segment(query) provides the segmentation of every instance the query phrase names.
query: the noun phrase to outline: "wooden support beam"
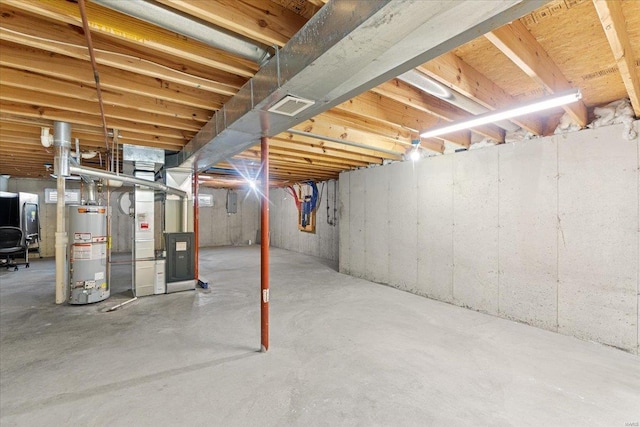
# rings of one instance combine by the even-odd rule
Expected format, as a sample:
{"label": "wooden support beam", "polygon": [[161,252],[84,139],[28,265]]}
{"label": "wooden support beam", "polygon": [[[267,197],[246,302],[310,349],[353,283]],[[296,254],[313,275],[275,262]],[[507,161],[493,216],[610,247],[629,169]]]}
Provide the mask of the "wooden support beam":
{"label": "wooden support beam", "polygon": [[[84,114],[100,116],[100,112],[97,102],[87,101],[18,88],[2,85],[0,89],[0,100],[4,101],[31,105],[35,103],[39,106],[57,109]],[[168,128],[190,131],[197,133],[203,124],[192,120],[165,116],[136,110],[129,108],[105,105],[105,113],[109,127],[115,127],[110,125],[112,118],[132,123],[127,128],[132,129],[140,123],[156,126],[158,134],[163,132],[159,129]]]}
{"label": "wooden support beam", "polygon": [[268,46],[276,45],[281,47],[285,45],[294,34],[308,21],[301,16],[274,2],[267,2],[260,0],[211,0],[207,1],[193,0],[159,0],[159,2],[173,8],[197,17],[214,25],[242,35],[250,39]]}
{"label": "wooden support beam", "polygon": [[[87,6],[88,23],[92,33],[119,40],[142,49],[151,49],[161,54],[167,54],[192,61],[212,68],[221,70],[241,76],[252,77],[258,69],[257,64],[234,56],[188,38],[184,37],[178,37],[172,32],[89,2]],[[48,19],[76,26],[82,28],[82,21],[80,16],[79,9],[75,3],[52,0],[3,0],[4,4]]]}
{"label": "wooden support beam", "polygon": [[[440,56],[417,68],[418,71],[422,72],[440,83],[460,93],[488,109],[493,110],[510,107],[518,102],[513,97],[487,77],[465,62],[453,53],[449,52]],[[535,135],[542,135],[543,127],[540,119],[532,116],[522,116],[510,120]]]}
{"label": "wooden support beam", "polygon": [[[101,119],[97,116],[82,114],[53,108],[37,106],[32,104],[28,105],[4,101],[0,101],[0,109],[2,113],[11,115],[37,119],[42,118],[57,121],[64,121],[69,123],[86,125],[94,127],[101,126]],[[193,137],[194,133],[175,129],[163,128],[159,128],[156,126],[117,119],[110,120],[109,127],[132,132],[141,133],[154,136],[159,135],[168,138],[174,138],[178,144],[184,145]]]}
{"label": "wooden support beam", "polygon": [[[189,106],[210,110],[215,110],[221,107],[228,97],[167,82],[158,82],[157,79],[107,67],[100,67],[100,81],[103,91],[113,91],[117,93],[131,93]],[[19,46],[5,42],[0,42],[1,53],[0,58],[0,65],[60,79],[79,83],[93,87],[95,83],[89,62],[66,57],[56,54],[47,53],[39,50]],[[48,64],[44,68],[42,64]]]}
{"label": "wooden support beam", "polygon": [[[142,57],[142,55],[133,56],[125,49],[105,43],[98,38],[94,44],[94,52],[97,64],[128,71],[202,90],[227,96],[233,96],[246,78],[239,79],[231,74],[219,72],[210,69],[206,79],[159,63]],[[89,60],[84,36],[80,33],[72,30],[67,26],[62,26],[12,11],[3,13],[3,25],[0,29],[0,39],[6,41],[82,60]],[[0,8],[1,12],[7,8]]]}
{"label": "wooden support beam", "polygon": [[629,38],[626,23],[620,0],[592,0],[610,45],[615,60],[635,113],[636,117],[640,117],[640,79],[636,70],[635,57]]}
{"label": "wooden support beam", "polygon": [[344,151],[339,151],[322,145],[322,141],[316,140],[312,143],[302,142],[295,140],[291,141],[291,140],[275,137],[270,139],[270,144],[271,148],[278,148],[295,152],[308,153],[331,158],[338,158],[350,161],[357,161],[369,164],[382,162],[382,158]]}
{"label": "wooden support beam", "polygon": [[[2,110],[0,113],[0,130],[15,130],[23,132],[30,132],[34,138],[39,139],[40,131],[41,127],[53,128],[53,120],[40,117],[36,117],[18,116]],[[128,130],[119,130],[119,140],[121,144],[126,144],[139,145],[160,148],[172,151],[178,151],[184,146],[184,141],[157,135],[146,134]],[[72,138],[79,138],[82,144],[83,140],[100,142],[100,147],[104,147],[104,139],[101,127],[82,124],[74,124],[72,128]]]}
{"label": "wooden support beam", "polygon": [[316,147],[331,152],[332,150],[338,153],[347,153],[371,159],[396,158],[390,154],[365,148],[357,147],[323,139],[320,139],[284,132],[273,138],[278,141],[286,141],[304,145],[310,147]]}
{"label": "wooden support beam", "polygon": [[[11,68],[0,66],[0,84],[7,86],[75,99],[86,101],[97,102],[97,94],[95,88],[73,82],[61,80]],[[212,111],[161,100],[154,98],[128,93],[115,93],[111,91],[103,91],[103,97],[105,104],[122,107],[132,108],[139,111],[198,122],[205,123],[210,119],[213,113]]]}
{"label": "wooden support beam", "polygon": [[[545,50],[520,20],[516,20],[485,35],[485,37],[501,51],[530,77],[549,92],[554,93],[573,88],[571,84]],[[582,128],[587,125],[587,109],[583,101],[577,101],[562,107]]]}
{"label": "wooden support beam", "polygon": [[[438,98],[427,94],[412,86],[397,79],[394,79],[371,90],[379,94],[393,99],[433,115],[447,122],[468,118],[470,115],[466,112]],[[494,125],[483,125],[473,129],[473,131],[484,136],[503,143],[505,134],[504,130]],[[463,146],[470,146],[470,138],[467,131],[442,136],[442,138]]]}
{"label": "wooden support beam", "polygon": [[368,132],[341,125],[337,125],[319,116],[300,123],[292,128],[301,131],[326,136],[333,139],[340,139],[357,143],[369,147],[373,150],[377,148],[381,149],[394,151],[400,154],[405,153],[408,143],[377,135],[372,134]]}
{"label": "wooden support beam", "polygon": [[[315,159],[308,157],[296,156],[289,153],[273,153],[272,158],[274,161],[289,162],[307,166],[314,166],[320,169],[335,171],[339,171],[349,169],[349,167],[342,164],[337,164],[330,161]],[[237,157],[255,160],[260,160],[260,149],[251,148],[239,154]],[[361,162],[353,165],[355,167],[367,166]]]}

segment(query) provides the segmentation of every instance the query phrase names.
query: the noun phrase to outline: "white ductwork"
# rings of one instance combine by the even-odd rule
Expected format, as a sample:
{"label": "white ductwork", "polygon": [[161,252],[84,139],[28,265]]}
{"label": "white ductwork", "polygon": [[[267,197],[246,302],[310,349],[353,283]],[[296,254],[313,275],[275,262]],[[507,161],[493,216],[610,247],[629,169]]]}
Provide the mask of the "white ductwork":
{"label": "white ductwork", "polygon": [[203,22],[157,3],[145,0],[93,0],[93,2],[144,21],[183,35],[230,53],[253,61],[260,64],[269,59],[270,55],[268,51],[254,43],[241,38],[211,24]]}

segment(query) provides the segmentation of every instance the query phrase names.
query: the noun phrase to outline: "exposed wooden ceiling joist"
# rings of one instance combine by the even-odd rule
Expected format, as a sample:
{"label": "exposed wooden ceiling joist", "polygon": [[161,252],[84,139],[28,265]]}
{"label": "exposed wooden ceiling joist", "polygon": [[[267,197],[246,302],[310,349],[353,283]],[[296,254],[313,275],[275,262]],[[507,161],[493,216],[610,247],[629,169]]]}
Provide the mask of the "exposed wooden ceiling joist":
{"label": "exposed wooden ceiling joist", "polygon": [[[97,96],[95,88],[79,83],[52,78],[25,71],[0,66],[0,84],[28,91],[36,91],[43,94],[63,96],[79,100],[97,102]],[[103,97],[105,104],[115,106],[130,108],[140,111],[198,122],[205,123],[210,117],[210,110],[194,107],[130,93],[115,93],[111,91],[103,91]]]}
{"label": "exposed wooden ceiling joist", "polygon": [[[486,34],[485,37],[506,55],[510,59],[522,69],[525,73],[548,91],[554,93],[572,88],[573,86],[566,78],[562,72],[540,44],[520,21],[516,20],[510,24],[506,25]],[[582,128],[587,125],[587,110],[583,101],[578,101],[562,107]]]}
{"label": "exposed wooden ceiling joist", "polygon": [[[490,110],[506,108],[517,103],[515,99],[491,80],[469,65],[453,53],[449,52],[416,68],[420,71],[449,88],[453,89]],[[535,135],[542,135],[543,127],[538,117],[516,117],[512,121]]]}
{"label": "exposed wooden ceiling joist", "polygon": [[[594,0],[551,0],[538,9],[493,33],[509,32],[512,49],[535,73],[532,78],[486,38],[482,36],[418,67],[418,71],[488,109],[500,109],[571,86],[581,88],[588,109],[629,95],[638,115],[637,81],[640,62],[634,52],[640,52],[640,2],[629,0],[617,2]],[[191,39],[89,2],[89,18],[109,127],[119,130],[119,143],[157,147],[174,154],[255,74],[258,65]],[[80,151],[99,151],[106,160],[94,78],[81,25],[77,3],[65,0],[6,0],[0,6],[0,172],[16,176],[49,177],[44,165],[53,162],[53,151],[40,145],[40,127],[52,128],[54,120],[68,121],[72,126],[72,138],[80,138]],[[403,159],[420,132],[442,123],[468,117],[469,113],[417,88],[393,80],[360,95],[271,138],[272,182],[279,184],[310,179],[335,179],[341,170]],[[320,0],[155,0],[194,19],[209,22],[239,36],[270,45],[283,46],[326,1]],[[561,115],[558,109],[515,119],[514,123],[536,135],[553,133]],[[230,162],[255,172],[259,166],[259,148],[251,147],[247,152],[219,164],[206,173],[238,180]],[[505,132],[494,125],[441,137],[463,147],[470,147],[473,134],[501,140]],[[441,153],[444,149],[443,138],[420,139],[421,147]],[[573,114],[577,116],[587,112],[580,106]],[[607,8],[600,18],[595,11]]]}
{"label": "exposed wooden ceiling joist", "polygon": [[281,5],[275,3],[252,0],[213,0],[204,2],[196,0],[158,0],[162,4],[191,15],[210,23],[268,46],[282,46],[306,23],[306,19]]}
{"label": "exposed wooden ceiling joist", "polygon": [[623,13],[621,3],[617,0],[594,0],[593,3],[600,18],[601,23],[610,45],[614,57],[634,110],[635,114],[640,117],[640,79],[636,67],[636,59],[629,38],[626,27],[625,17]]}
{"label": "exposed wooden ceiling joist", "polygon": [[[88,23],[92,32],[150,49],[162,54],[166,54],[190,60],[208,67],[247,77],[252,77],[259,66],[246,60],[241,59],[198,42],[184,37],[176,38],[174,33],[110,10],[88,1],[87,6]],[[52,0],[3,0],[4,4],[45,18],[79,27],[83,26],[79,10],[75,3]]]}
{"label": "exposed wooden ceiling joist", "polygon": [[[204,109],[217,109],[226,101],[228,97],[173,83],[159,80],[155,78],[108,67],[100,67],[101,85],[104,91],[124,92],[153,97],[162,100]],[[53,77],[64,80],[69,80],[91,86],[95,85],[92,70],[88,62],[17,45],[4,42],[0,42],[0,48],[3,52],[0,56],[0,65]]]}

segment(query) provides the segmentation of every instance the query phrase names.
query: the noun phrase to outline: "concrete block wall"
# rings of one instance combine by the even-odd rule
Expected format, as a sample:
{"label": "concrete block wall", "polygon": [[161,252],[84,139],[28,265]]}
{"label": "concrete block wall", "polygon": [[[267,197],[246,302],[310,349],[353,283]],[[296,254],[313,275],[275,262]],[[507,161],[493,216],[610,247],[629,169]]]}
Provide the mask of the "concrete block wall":
{"label": "concrete block wall", "polygon": [[626,140],[622,124],[607,127],[425,159],[415,164],[407,162],[343,173],[340,177],[340,271],[435,299],[638,353],[640,302],[640,154],[638,140]]}
{"label": "concrete block wall", "polygon": [[[199,242],[201,247],[212,246],[247,244],[249,240],[255,241],[257,231],[259,227],[259,203],[257,197],[250,195],[246,197],[246,192],[238,191],[238,212],[234,214],[226,214],[226,200],[227,190],[201,188],[200,193],[213,195],[214,201],[214,207],[204,207],[200,209],[200,225]],[[45,188],[56,188],[56,180],[9,178],[7,192],[25,192],[38,194],[40,202],[40,217],[42,234],[41,253],[43,257],[52,257],[55,252],[56,204],[44,204],[44,196]],[[110,202],[112,209],[112,252],[130,252],[132,247],[132,228],[133,220],[127,215],[121,213],[117,207],[119,196],[128,189],[124,189],[117,191],[112,191]],[[162,205],[159,201],[155,204],[156,219],[161,220],[162,216]],[[81,188],[78,182],[67,181],[67,188]],[[156,224],[156,240],[161,237],[161,225]]]}
{"label": "concrete block wall", "polygon": [[322,193],[321,203],[316,213],[316,233],[303,232],[298,230],[298,212],[292,195],[285,189],[279,188],[270,190],[270,235],[272,246],[331,260],[338,261],[338,224],[330,225],[327,220],[327,205],[329,209],[329,218],[333,223],[334,215],[334,208],[338,203],[339,197],[336,193],[340,191],[337,181],[317,182],[318,188]]}
{"label": "concrete block wall", "polygon": [[199,194],[212,194],[214,203],[212,207],[200,207],[199,216],[200,223],[199,238],[199,244],[202,247],[210,246],[247,245],[250,239],[254,244],[259,227],[260,213],[260,205],[258,197],[254,193],[243,190],[237,190],[237,213],[228,215],[226,206],[227,190],[219,189],[213,189],[200,187]]}

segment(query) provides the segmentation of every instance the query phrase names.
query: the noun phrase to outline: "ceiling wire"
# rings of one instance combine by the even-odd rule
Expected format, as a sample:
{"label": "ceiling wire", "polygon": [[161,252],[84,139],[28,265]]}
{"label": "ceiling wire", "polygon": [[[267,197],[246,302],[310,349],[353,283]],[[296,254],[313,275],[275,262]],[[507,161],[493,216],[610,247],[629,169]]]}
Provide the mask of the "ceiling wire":
{"label": "ceiling wire", "polygon": [[[97,67],[92,41],[87,18],[85,0],[79,0],[78,2],[82,19],[83,28],[85,35],[89,54],[94,76],[101,116],[103,128],[104,140],[107,152],[108,157],[112,151],[113,147],[110,150],[108,138],[108,131],[100,83],[99,73]],[[108,160],[105,164],[109,165]]]}

